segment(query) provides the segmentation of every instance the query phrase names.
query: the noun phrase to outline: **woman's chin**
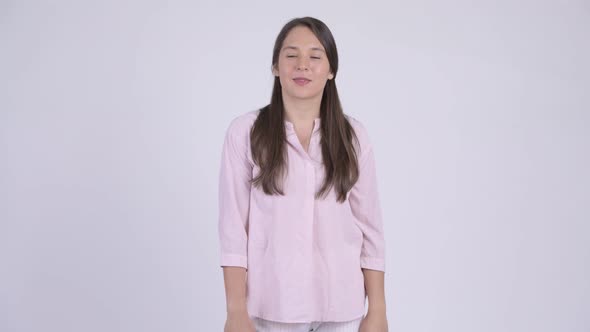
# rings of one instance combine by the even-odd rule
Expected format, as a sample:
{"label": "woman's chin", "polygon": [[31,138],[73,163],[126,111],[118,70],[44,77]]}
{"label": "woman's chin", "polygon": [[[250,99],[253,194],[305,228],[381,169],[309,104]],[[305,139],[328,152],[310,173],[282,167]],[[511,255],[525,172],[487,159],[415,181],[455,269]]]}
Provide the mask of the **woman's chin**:
{"label": "woman's chin", "polygon": [[292,99],[297,100],[310,100],[314,99],[318,97],[318,94],[308,93],[296,92],[288,94],[290,95]]}

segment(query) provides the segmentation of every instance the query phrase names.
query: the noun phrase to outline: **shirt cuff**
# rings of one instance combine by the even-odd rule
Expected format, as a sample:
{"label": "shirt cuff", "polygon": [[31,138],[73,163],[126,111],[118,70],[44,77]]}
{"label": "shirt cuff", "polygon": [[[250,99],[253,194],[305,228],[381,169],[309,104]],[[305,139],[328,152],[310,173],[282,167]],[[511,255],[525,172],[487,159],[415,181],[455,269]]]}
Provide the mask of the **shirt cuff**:
{"label": "shirt cuff", "polygon": [[220,261],[220,265],[221,267],[226,266],[235,266],[242,267],[247,269],[247,256],[235,254],[222,254],[221,257]]}
{"label": "shirt cuff", "polygon": [[383,258],[371,257],[363,256],[362,258],[361,256],[360,264],[361,268],[369,269],[374,270],[385,272],[385,261]]}

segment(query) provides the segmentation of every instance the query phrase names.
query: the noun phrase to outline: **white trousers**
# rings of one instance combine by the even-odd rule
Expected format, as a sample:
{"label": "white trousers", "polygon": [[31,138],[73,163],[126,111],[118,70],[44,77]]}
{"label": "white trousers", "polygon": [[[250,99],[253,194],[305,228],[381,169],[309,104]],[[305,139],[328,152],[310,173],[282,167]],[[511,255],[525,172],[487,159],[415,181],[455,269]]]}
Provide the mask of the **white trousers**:
{"label": "white trousers", "polygon": [[252,320],[255,326],[256,332],[316,332],[314,331],[323,332],[358,332],[360,324],[364,316],[354,320],[342,322],[322,322],[300,323],[284,323],[267,320],[257,317],[251,317]]}

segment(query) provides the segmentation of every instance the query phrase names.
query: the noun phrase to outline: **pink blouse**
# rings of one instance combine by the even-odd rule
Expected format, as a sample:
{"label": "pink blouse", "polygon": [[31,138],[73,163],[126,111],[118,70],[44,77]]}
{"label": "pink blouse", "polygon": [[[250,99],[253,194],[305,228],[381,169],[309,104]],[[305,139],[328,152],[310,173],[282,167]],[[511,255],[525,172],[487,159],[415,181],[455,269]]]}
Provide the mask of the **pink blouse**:
{"label": "pink blouse", "polygon": [[250,147],[249,131],[259,112],[255,110],[237,116],[229,124],[223,144],[219,178],[219,214],[220,266],[239,266],[247,269],[247,308],[249,315],[279,322],[346,321],[364,316],[366,295],[362,268],[385,271],[385,244],[373,150],[365,128],[358,120],[346,114],[358,137],[360,145],[359,164],[360,171],[359,180],[347,194],[347,200],[342,203],[337,202],[334,189],[323,199],[315,199],[314,195],[323,182],[324,174],[320,142],[320,118],[315,119],[308,153],[304,150],[294,130],[293,122],[285,121],[287,139],[288,171],[283,187],[285,196],[267,194],[247,182],[261,170],[253,162]]}

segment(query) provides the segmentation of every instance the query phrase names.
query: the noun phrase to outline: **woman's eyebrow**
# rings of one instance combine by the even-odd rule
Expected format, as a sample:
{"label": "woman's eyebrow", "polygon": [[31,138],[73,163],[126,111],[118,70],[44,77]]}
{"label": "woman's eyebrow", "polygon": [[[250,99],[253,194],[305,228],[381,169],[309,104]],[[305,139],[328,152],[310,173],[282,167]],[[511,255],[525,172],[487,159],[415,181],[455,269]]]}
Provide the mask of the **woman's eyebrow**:
{"label": "woman's eyebrow", "polygon": [[[288,49],[300,50],[299,49],[299,48],[295,46],[287,46],[283,47],[283,50]],[[322,48],[316,47],[312,47],[311,50],[324,52],[325,54],[325,52]]]}

